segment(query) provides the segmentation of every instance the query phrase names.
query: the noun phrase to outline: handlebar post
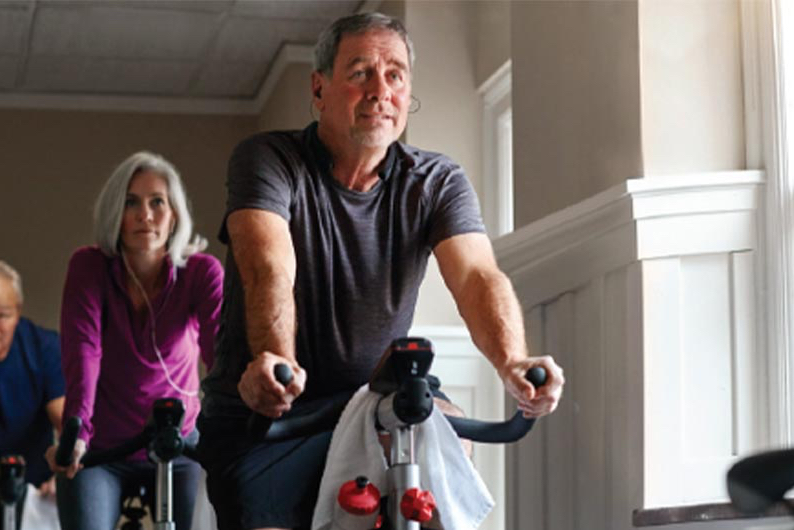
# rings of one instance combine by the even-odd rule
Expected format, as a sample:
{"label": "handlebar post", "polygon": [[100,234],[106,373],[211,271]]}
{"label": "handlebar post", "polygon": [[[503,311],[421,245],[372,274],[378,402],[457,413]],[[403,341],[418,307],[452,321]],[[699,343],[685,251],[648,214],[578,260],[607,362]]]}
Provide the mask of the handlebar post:
{"label": "handlebar post", "polygon": [[388,494],[388,512],[394,530],[421,530],[418,522],[406,519],[402,514],[400,508],[400,502],[406,490],[420,487],[420,469],[416,462],[415,447],[415,430],[413,425],[397,425],[390,429],[391,444],[390,457],[390,466],[387,472]]}
{"label": "handlebar post", "polygon": [[16,529],[16,505],[8,503],[3,503],[3,524],[2,528]]}
{"label": "handlebar post", "polygon": [[413,464],[416,462],[415,455],[415,433],[413,425],[395,427],[390,431],[391,443],[390,460],[392,465],[407,464]]}
{"label": "handlebar post", "polygon": [[173,472],[171,460],[157,462],[156,478],[157,482],[156,493],[155,519],[154,530],[175,530],[175,523],[173,520],[173,486],[172,482]]}

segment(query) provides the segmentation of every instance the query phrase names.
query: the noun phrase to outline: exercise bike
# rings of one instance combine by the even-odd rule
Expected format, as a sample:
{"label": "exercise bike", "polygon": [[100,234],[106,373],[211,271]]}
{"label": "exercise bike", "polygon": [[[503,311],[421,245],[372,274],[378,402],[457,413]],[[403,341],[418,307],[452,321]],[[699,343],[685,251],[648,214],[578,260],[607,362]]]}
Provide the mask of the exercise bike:
{"label": "exercise bike", "polygon": [[[391,442],[389,464],[386,474],[388,487],[384,495],[364,476],[355,477],[340,486],[337,499],[340,507],[347,513],[368,520],[376,519],[374,527],[384,530],[419,530],[422,524],[431,520],[436,506],[432,493],[421,489],[420,469],[416,459],[416,427],[429,418],[433,410],[433,400],[427,377],[434,355],[430,341],[420,338],[402,338],[394,341],[381,360],[370,381],[370,390],[382,396],[377,407],[375,425],[389,432]],[[343,393],[312,408],[313,412],[302,416],[273,420],[253,413],[249,419],[249,434],[257,440],[266,441],[283,440],[332,430],[352,393]],[[478,442],[493,443],[510,443],[519,440],[529,432],[535,423],[536,418],[527,418],[519,411],[510,420],[503,422],[488,422],[457,417],[445,416],[459,437]],[[540,366],[528,371],[527,378],[537,388],[546,382],[546,371]],[[281,384],[286,385],[291,381],[292,375],[287,365],[275,366],[274,375]]]}
{"label": "exercise bike", "polygon": [[[153,518],[154,530],[175,530],[176,526],[173,519],[173,460],[183,454],[195,459],[195,444],[188,443],[180,433],[185,411],[182,401],[174,398],[157,399],[153,405],[152,416],[141,434],[115,448],[104,450],[89,450],[81,460],[84,467],[88,467],[112,463],[120,460],[146,447],[148,456],[156,465],[155,498]],[[139,530],[143,529],[142,520],[146,514],[143,508],[150,494],[144,486],[138,486],[136,491],[126,491],[123,496],[128,502],[123,501],[122,513],[128,521],[122,526],[122,530]],[[66,423],[55,458],[58,465],[65,467],[71,463],[74,446],[82,423],[79,417],[71,417]],[[132,500],[135,496],[140,499],[139,506],[134,506]]]}

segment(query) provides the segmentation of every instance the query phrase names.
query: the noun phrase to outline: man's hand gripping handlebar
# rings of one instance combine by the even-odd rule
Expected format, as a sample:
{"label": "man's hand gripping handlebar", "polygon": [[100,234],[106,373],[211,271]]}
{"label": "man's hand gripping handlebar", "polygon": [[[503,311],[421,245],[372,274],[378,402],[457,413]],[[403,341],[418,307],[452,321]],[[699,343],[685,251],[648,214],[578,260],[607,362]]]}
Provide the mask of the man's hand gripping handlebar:
{"label": "man's hand gripping handlebar", "polygon": [[[272,419],[260,414],[253,412],[249,417],[247,424],[247,431],[250,437],[255,440],[262,440],[265,436],[271,427]],[[287,364],[280,363],[275,365],[273,370],[275,379],[284,387],[288,387],[294,378],[292,370]]]}

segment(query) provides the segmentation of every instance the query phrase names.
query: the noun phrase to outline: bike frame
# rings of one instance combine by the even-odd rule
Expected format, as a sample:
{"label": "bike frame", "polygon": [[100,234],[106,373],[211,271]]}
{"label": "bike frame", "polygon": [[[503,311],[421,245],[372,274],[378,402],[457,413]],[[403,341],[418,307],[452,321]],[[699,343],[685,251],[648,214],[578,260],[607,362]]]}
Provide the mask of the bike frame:
{"label": "bike frame", "polygon": [[22,497],[26,488],[25,479],[25,461],[22,456],[14,455],[8,455],[0,458],[0,491],[2,499],[3,509],[3,529],[16,530],[17,526],[16,505]]}

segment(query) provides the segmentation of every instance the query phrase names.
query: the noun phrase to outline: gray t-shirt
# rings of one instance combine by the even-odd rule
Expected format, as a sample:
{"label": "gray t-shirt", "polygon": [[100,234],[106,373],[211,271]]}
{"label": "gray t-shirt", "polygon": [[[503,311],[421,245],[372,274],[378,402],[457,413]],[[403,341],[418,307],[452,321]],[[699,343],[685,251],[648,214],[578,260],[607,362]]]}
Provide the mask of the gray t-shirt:
{"label": "gray t-shirt", "polygon": [[[237,209],[250,208],[272,211],[288,221],[297,261],[295,290],[297,328],[296,345],[298,363],[307,370],[307,387],[301,399],[313,399],[344,390],[353,390],[365,382],[392,339],[405,336],[412,322],[417,295],[431,251],[441,241],[457,234],[484,231],[476,195],[461,168],[447,157],[396,142],[391,145],[380,170],[381,180],[367,192],[352,191],[339,185],[331,174],[332,158],[318,138],[316,122],[302,131],[260,133],[239,143],[230,160],[227,180],[228,196],[226,216]],[[216,359],[212,370],[203,383],[205,415],[243,416],[250,412],[240,398],[236,386],[251,356],[246,337],[243,288],[231,250],[227,252],[221,329],[217,338]],[[229,243],[225,219],[219,237],[223,243]]]}

